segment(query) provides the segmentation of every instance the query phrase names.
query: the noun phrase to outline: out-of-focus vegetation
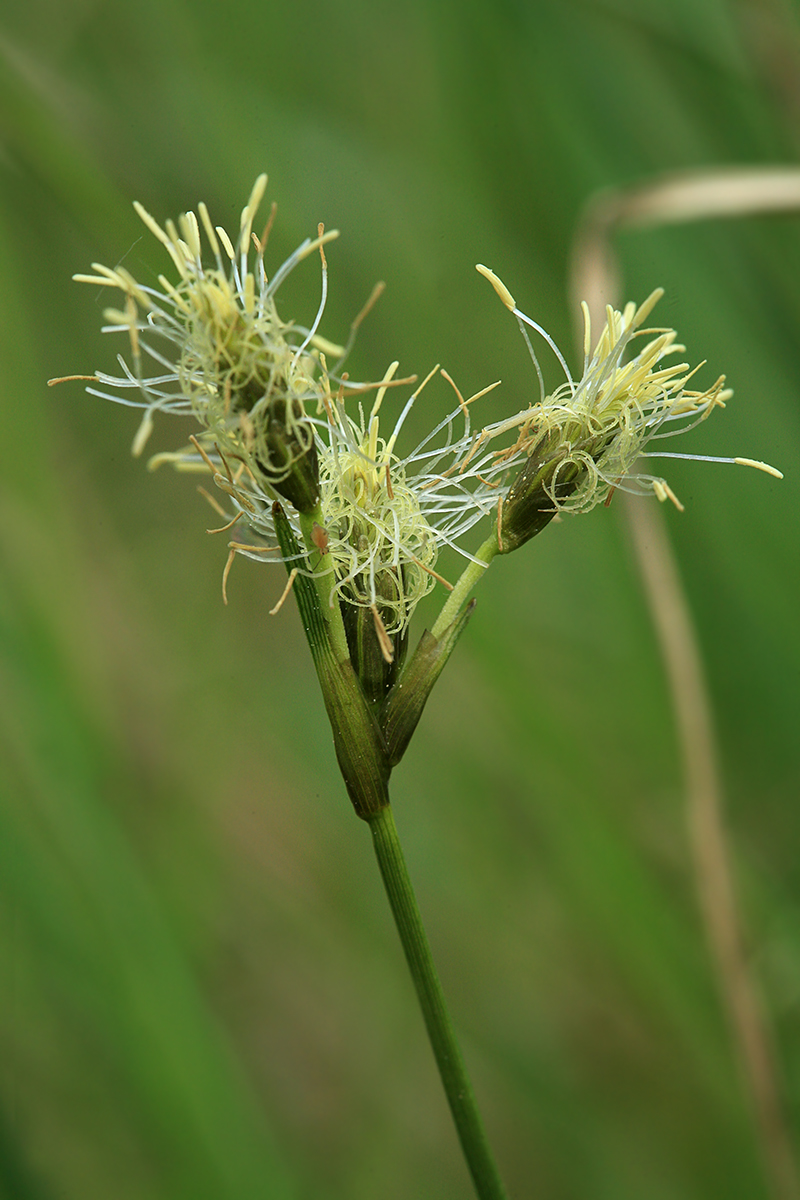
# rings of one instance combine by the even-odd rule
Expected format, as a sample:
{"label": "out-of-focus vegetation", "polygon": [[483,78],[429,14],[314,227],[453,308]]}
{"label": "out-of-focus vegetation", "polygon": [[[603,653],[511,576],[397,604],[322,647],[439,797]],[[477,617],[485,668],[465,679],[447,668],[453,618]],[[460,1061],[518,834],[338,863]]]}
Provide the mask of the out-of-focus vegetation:
{"label": "out-of-focus vegetation", "polygon": [[[395,356],[406,373],[444,364],[466,394],[503,378],[475,419],[486,420],[532,397],[536,379],[515,326],[472,264],[494,266],[523,307],[569,348],[568,251],[580,210],[593,192],[683,167],[796,162],[800,108],[800,16],[785,0],[629,0],[284,4],[198,0],[27,0],[0,16],[0,556],[0,1194],[16,1200],[214,1200],[303,1197],[319,1200],[456,1200],[470,1191],[368,844],[343,792],[303,635],[291,606],[267,616],[285,582],[280,570],[237,561],[221,606],[224,536],[206,537],[210,512],[188,481],[128,457],[137,418],[47,377],[113,367],[114,342],[98,333],[106,298],[69,281],[93,261],[124,262],[142,280],[167,269],[166,257],[132,214],[134,197],[162,219],[206,200],[216,220],[230,228],[260,170],[279,206],[271,253],[276,264],[321,220],[343,233],[331,248],[326,336],[340,340],[378,277],[389,285],[350,363],[355,376],[376,377]],[[553,1200],[760,1200],[768,1192],[697,913],[673,723],[657,649],[620,511],[614,506],[558,525],[487,575],[472,622],[435,693],[393,787],[397,819],[490,1132],[512,1196]],[[657,317],[678,329],[704,386],[725,370],[736,397],[682,448],[768,459],[787,472],[784,483],[730,467],[677,463],[667,473],[687,512],[668,516],[710,675],[748,945],[774,1029],[789,1123],[800,1122],[800,879],[797,734],[798,678],[800,216],[629,232],[620,240],[629,297],[667,287]],[[282,290],[282,313],[307,320],[317,307],[318,275],[311,265]],[[408,441],[452,402],[444,383],[429,386]],[[189,430],[164,418],[151,447],[173,448]]]}

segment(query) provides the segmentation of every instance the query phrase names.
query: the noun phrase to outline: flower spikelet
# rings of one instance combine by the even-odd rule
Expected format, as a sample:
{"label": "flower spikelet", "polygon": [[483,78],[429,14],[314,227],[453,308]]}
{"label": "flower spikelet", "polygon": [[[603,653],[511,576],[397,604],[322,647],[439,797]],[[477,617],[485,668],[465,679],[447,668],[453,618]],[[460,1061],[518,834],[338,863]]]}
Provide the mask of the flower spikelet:
{"label": "flower spikelet", "polygon": [[[146,410],[133,450],[140,453],[149,435],[154,412],[193,413],[205,431],[201,445],[300,504],[315,504],[315,437],[304,407],[310,401],[318,404],[321,394],[316,375],[316,323],[309,330],[280,320],[274,299],[278,286],[295,265],[336,235],[335,230],[304,242],[270,280],[263,265],[267,231],[260,240],[253,234],[253,222],[266,186],[266,176],[260,176],[243,211],[236,246],[222,227],[214,227],[204,204],[199,205],[200,221],[192,211],[161,227],[140,204],[134,205],[140,218],[167,251],[178,274],[177,284],[160,275],[157,288],[140,284],[122,267],[111,269],[94,263],[95,275],[78,275],[77,280],[121,289],[125,299],[124,308],[106,310],[107,329],[128,331],[132,354],[131,365],[119,356],[124,375],[117,377],[98,372],[98,381],[107,387],[138,393],[138,399],[121,401]],[[212,265],[204,261],[201,226],[211,253]],[[155,374],[144,373],[144,360],[157,369]],[[97,393],[119,401],[120,396]]]}
{"label": "flower spikelet", "polygon": [[[585,512],[608,499],[616,487],[636,493],[649,491],[682,507],[665,479],[639,470],[638,460],[651,457],[711,458],[707,456],[675,454],[655,449],[653,444],[689,431],[733,395],[721,375],[709,389],[697,392],[688,386],[695,372],[686,362],[666,363],[667,358],[685,352],[673,329],[644,327],[663,290],[657,288],[640,307],[630,302],[621,312],[607,306],[605,324],[594,346],[588,307],[584,302],[584,360],[582,376],[574,380],[561,353],[543,329],[518,309],[512,295],[491,270],[478,266],[520,324],[539,377],[540,393],[538,402],[507,419],[487,427],[482,433],[483,445],[513,433],[515,441],[495,453],[499,461],[524,464],[505,497],[500,525],[501,550],[509,551],[524,543],[559,512]],[[565,374],[565,383],[546,394],[542,373],[525,326],[536,330],[553,349]],[[744,463],[778,474],[774,469],[750,460],[715,458],[711,461]]]}
{"label": "flower spikelet", "polygon": [[410,486],[405,465],[394,453],[394,434],[388,441],[379,435],[379,412],[388,384],[398,365],[393,363],[368,417],[356,421],[346,413],[343,404],[338,405],[329,432],[329,441],[320,458],[321,508],[325,515],[329,550],[336,572],[338,593],[351,604],[364,609],[376,606],[389,636],[403,629],[417,602],[435,586],[435,568],[440,540],[423,511],[418,482]]}

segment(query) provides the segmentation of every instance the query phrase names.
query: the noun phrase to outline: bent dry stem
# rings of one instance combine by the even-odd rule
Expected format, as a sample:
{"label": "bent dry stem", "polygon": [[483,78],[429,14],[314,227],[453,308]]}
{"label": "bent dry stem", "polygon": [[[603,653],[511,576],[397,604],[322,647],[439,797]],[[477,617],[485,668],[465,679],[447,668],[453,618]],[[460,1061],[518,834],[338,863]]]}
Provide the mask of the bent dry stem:
{"label": "bent dry stem", "polygon": [[428,1034],[462,1147],[478,1196],[483,1200],[507,1200],[507,1195],[495,1164],[435,967],[399,839],[391,807],[387,806],[369,820],[376,856],[424,1018]]}

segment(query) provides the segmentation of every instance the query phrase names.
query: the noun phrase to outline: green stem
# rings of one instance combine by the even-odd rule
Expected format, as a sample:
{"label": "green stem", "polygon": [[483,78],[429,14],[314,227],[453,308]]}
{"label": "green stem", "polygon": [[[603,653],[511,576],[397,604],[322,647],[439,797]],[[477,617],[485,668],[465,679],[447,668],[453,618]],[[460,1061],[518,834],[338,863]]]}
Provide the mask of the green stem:
{"label": "green stem", "polygon": [[391,807],[387,806],[368,819],[379,866],[417,994],[434,1054],[467,1164],[480,1200],[506,1200],[506,1193],[495,1165],[435,967],[396,828]]}
{"label": "green stem", "polygon": [[499,549],[496,531],[484,541],[477,551],[475,557],[478,561],[470,561],[460,577],[431,630],[431,634],[438,639],[456,617],[468,595],[483,575]]}
{"label": "green stem", "polygon": [[314,540],[313,531],[316,525],[324,534],[323,515],[319,503],[315,510],[309,514],[300,514],[300,524],[306,549],[308,553],[321,608],[326,624],[332,649],[338,662],[347,662],[350,657],[341,611],[335,595],[335,579],[332,558],[328,552],[322,552]]}

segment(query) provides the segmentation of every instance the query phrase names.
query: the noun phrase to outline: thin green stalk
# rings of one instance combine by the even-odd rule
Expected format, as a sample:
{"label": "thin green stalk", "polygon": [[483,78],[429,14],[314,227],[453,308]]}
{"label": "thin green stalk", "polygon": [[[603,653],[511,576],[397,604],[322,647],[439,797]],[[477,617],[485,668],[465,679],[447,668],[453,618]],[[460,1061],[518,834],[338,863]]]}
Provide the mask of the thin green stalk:
{"label": "thin green stalk", "polygon": [[314,528],[323,529],[323,515],[319,503],[315,510],[309,514],[300,514],[300,525],[314,575],[314,581],[320,600],[320,605],[326,624],[332,649],[338,662],[347,662],[350,657],[341,611],[334,594],[335,578],[330,554],[320,549],[320,545],[314,540]]}
{"label": "thin green stalk", "polygon": [[481,544],[474,557],[479,561],[470,561],[460,577],[431,630],[431,634],[438,639],[456,617],[469,594],[483,576],[490,563],[499,550],[496,531]]}
{"label": "thin green stalk", "polygon": [[379,866],[420,1004],[434,1054],[467,1164],[480,1200],[507,1200],[507,1194],[501,1181],[489,1145],[433,960],[396,828],[391,807],[387,806],[368,819]]}

